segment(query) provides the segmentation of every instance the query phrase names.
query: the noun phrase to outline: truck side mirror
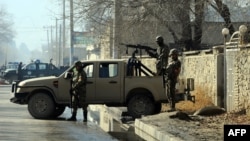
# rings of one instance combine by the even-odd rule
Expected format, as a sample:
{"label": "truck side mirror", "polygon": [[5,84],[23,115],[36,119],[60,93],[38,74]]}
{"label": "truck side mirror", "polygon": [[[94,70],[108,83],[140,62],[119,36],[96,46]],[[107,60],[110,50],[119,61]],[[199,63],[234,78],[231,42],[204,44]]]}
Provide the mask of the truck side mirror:
{"label": "truck side mirror", "polygon": [[66,72],[64,76],[65,79],[71,79],[73,76],[73,72]]}

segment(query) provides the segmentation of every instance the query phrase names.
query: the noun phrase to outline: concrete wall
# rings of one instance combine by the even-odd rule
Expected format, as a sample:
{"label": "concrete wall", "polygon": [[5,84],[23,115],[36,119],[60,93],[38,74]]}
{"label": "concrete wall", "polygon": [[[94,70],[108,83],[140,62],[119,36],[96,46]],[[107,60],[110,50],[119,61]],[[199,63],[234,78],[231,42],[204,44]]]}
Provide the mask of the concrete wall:
{"label": "concrete wall", "polygon": [[211,51],[213,50],[203,50],[205,51],[200,51],[186,52],[180,59],[182,63],[182,70],[180,76],[183,79],[192,78],[194,81],[194,90],[199,90],[203,92],[212,100],[214,104],[218,106],[223,107],[223,94],[224,96],[223,89],[223,79],[224,81],[223,73],[224,75],[223,68],[223,54],[219,53],[217,50]]}
{"label": "concrete wall", "polygon": [[[186,87],[188,77],[194,80],[194,85],[193,85],[195,90],[200,89],[200,90],[205,92],[205,96],[206,95],[211,98],[214,104],[220,106],[220,107],[224,107],[223,98],[224,95],[223,90],[223,82],[224,78],[223,74],[223,53],[221,53],[216,49],[213,50],[193,51],[191,51],[183,53],[183,55],[178,57],[182,63],[181,74],[180,72],[179,80],[180,84],[176,84],[182,87],[181,82],[185,83],[184,87]],[[153,71],[155,72],[156,71],[155,64],[155,59],[149,58],[145,58],[145,56],[139,57],[141,56],[137,56],[142,62],[142,63]],[[124,56],[123,56],[123,58],[129,58]]]}
{"label": "concrete wall", "polygon": [[232,87],[232,91],[228,91],[227,94],[227,108],[231,110],[239,110],[246,109],[247,114],[250,115],[250,82],[249,84],[250,78],[250,55],[249,57],[250,51],[250,46],[248,45],[249,46],[244,46],[234,49],[228,49],[227,52],[227,64],[232,63],[231,68],[228,67],[228,71],[227,78],[232,81],[227,82],[228,87]]}

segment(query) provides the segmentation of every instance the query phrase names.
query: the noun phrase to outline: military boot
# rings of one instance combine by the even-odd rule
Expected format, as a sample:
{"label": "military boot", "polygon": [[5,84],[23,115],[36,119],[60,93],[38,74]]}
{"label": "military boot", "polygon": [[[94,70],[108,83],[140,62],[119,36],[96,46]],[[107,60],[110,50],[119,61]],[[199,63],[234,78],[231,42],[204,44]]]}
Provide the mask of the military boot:
{"label": "military boot", "polygon": [[71,117],[68,119],[66,120],[71,121],[76,121],[77,120],[76,117],[76,112],[73,112]]}
{"label": "military boot", "polygon": [[83,122],[87,122],[87,111],[84,111],[83,114],[83,118],[84,116]]}
{"label": "military boot", "polygon": [[175,104],[175,102],[170,102],[170,105],[171,109],[166,112],[171,112],[176,111]]}

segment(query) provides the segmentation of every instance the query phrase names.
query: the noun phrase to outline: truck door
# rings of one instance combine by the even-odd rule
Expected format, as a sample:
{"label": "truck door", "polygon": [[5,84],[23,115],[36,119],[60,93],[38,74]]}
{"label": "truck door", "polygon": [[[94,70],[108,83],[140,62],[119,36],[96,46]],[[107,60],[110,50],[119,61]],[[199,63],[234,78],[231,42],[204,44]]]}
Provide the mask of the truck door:
{"label": "truck door", "polygon": [[22,75],[23,79],[35,78],[36,76],[36,74],[35,73],[37,68],[35,63],[31,63],[29,64],[22,69]]}
{"label": "truck door", "polygon": [[87,77],[87,83],[86,87],[87,91],[86,94],[86,98],[87,100],[85,101],[95,101],[95,94],[96,90],[95,85],[95,80],[94,71],[95,71],[93,63],[89,63],[91,64],[84,64],[84,68],[83,68],[86,73]]}
{"label": "truck door", "polygon": [[120,102],[121,98],[121,92],[120,94],[121,86],[121,81],[119,76],[120,76],[118,69],[118,63],[114,62],[102,62],[104,63],[99,63],[98,73],[96,73],[100,76],[96,77],[96,101],[109,102]]}
{"label": "truck door", "polygon": [[49,72],[48,68],[48,64],[42,63],[40,63],[36,65],[37,67],[36,71],[35,72],[37,77],[49,76],[48,75]]}
{"label": "truck door", "polygon": [[46,63],[31,63],[29,64],[22,69],[22,73],[23,79],[35,78],[38,77],[47,76],[48,71],[45,70],[48,68],[48,67]]}

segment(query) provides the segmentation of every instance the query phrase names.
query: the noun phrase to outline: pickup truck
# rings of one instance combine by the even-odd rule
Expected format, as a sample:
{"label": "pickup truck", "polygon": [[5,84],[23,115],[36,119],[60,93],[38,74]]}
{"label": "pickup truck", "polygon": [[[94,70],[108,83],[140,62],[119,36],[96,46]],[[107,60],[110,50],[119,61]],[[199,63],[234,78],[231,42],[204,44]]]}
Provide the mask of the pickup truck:
{"label": "pickup truck", "polygon": [[[38,61],[40,62],[32,62],[28,64],[23,66],[22,68],[21,75],[21,80],[25,80],[27,79],[39,77],[43,76],[58,75],[62,73],[67,69],[65,68],[58,68],[54,65],[50,63],[45,63]],[[10,83],[14,82],[13,81],[18,79],[17,69],[6,69],[2,74],[3,79],[7,80]]]}
{"label": "pickup truck", "polygon": [[[128,114],[134,118],[139,118],[143,115],[150,115],[158,113],[161,111],[161,102],[167,102],[162,76],[155,76],[151,73],[147,73],[148,69],[137,68],[137,75],[127,76],[127,69],[128,63],[122,59],[111,59],[109,60],[90,60],[82,61],[84,68],[83,68],[87,75],[87,92],[86,100],[88,104],[105,104],[106,106],[121,107],[127,106]],[[12,84],[12,94],[13,96],[10,101],[17,104],[27,104],[29,113],[35,118],[40,119],[54,118],[57,117],[63,113],[66,107],[71,107],[71,95],[70,97],[71,79],[70,74],[74,68],[74,65],[58,76],[52,76],[29,79],[22,81],[14,81]],[[190,93],[185,92],[177,94],[180,99],[182,100],[186,98],[192,101],[193,97]]]}

